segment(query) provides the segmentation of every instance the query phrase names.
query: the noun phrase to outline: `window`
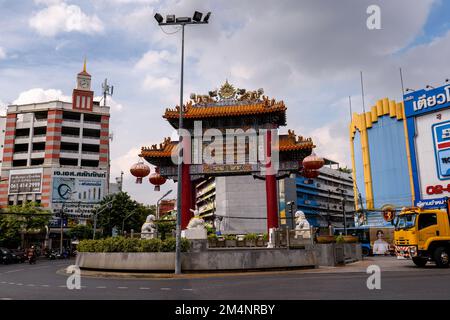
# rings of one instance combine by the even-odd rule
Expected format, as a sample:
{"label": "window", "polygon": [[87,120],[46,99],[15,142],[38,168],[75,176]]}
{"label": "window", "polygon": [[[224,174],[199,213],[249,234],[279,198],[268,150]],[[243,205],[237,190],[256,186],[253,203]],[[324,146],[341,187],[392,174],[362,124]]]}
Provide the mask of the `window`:
{"label": "window", "polygon": [[71,127],[67,127],[63,126],[61,130],[61,133],[62,135],[73,136],[79,137],[80,133],[80,129],[79,128]]}
{"label": "window", "polygon": [[63,113],[63,120],[74,121],[80,121],[81,117],[81,115],[80,113],[65,111]]}
{"label": "window", "polygon": [[78,166],[78,159],[65,158],[61,158],[59,159],[60,165],[71,166]]}
{"label": "window", "polygon": [[419,230],[423,229],[430,226],[437,225],[437,215],[435,214],[424,214],[419,216],[419,221],[418,226]]}
{"label": "window", "polygon": [[31,166],[38,165],[42,165],[44,162],[44,158],[37,158],[35,159],[31,159],[31,163],[30,164]]}

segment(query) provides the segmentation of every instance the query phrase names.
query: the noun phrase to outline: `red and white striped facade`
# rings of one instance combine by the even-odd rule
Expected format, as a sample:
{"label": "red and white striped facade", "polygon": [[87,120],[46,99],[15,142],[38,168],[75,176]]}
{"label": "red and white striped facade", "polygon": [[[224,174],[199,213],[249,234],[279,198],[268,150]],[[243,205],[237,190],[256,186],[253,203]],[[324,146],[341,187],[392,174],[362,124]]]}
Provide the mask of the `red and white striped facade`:
{"label": "red and white striped facade", "polygon": [[[108,189],[109,181],[109,120],[110,116],[109,107],[90,101],[89,105],[85,103],[84,109],[67,102],[55,101],[22,105],[9,105],[7,111],[0,188],[0,208],[15,204],[20,204],[26,201],[36,201],[41,203],[43,207],[52,209],[52,184],[54,170],[67,171],[106,172],[104,187]],[[11,186],[12,175],[25,174],[20,177],[26,177],[30,172],[35,174],[37,172],[41,173],[40,188],[27,191],[28,186],[18,191]],[[87,90],[74,90],[73,101],[81,100],[79,96],[94,98],[89,84]],[[29,182],[24,180],[25,185]]]}

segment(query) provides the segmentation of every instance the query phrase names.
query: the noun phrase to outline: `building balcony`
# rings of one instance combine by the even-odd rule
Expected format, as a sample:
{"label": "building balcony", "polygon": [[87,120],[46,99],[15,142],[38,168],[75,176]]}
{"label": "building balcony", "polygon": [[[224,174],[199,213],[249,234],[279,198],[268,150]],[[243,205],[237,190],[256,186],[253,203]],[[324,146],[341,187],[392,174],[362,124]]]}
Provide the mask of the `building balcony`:
{"label": "building balcony", "polygon": [[18,152],[14,152],[13,156],[13,160],[27,160],[28,158],[28,151],[20,151]]}
{"label": "building balcony", "polygon": [[32,159],[39,158],[45,158],[45,150],[35,150],[37,151],[32,151],[31,156]]}
{"label": "building balcony", "polygon": [[30,121],[17,121],[16,124],[16,129],[20,129],[31,128],[32,124],[32,122]]}
{"label": "building balcony", "polygon": [[83,136],[82,141],[82,143],[91,144],[100,144],[100,137],[95,137]]}
{"label": "building balcony", "polygon": [[69,150],[60,150],[60,158],[67,158],[78,159],[79,157],[79,151]]}
{"label": "building balcony", "polygon": [[45,134],[42,134],[38,135],[34,135],[32,139],[32,142],[45,142],[46,140],[46,136]]}
{"label": "building balcony", "polygon": [[28,136],[20,136],[15,138],[15,144],[24,144],[29,142],[30,137]]}
{"label": "building balcony", "polygon": [[47,126],[47,120],[45,119],[41,120],[35,120],[34,124],[32,125],[35,127],[43,127]]}
{"label": "building balcony", "polygon": [[65,135],[61,135],[61,142],[80,143],[80,139],[79,135],[71,135],[63,134]]}
{"label": "building balcony", "polygon": [[84,121],[83,124],[83,128],[92,129],[100,130],[101,128],[101,124],[100,122]]}
{"label": "building balcony", "polygon": [[79,128],[81,127],[81,123],[80,120],[70,119],[63,119],[62,122],[62,126],[69,127],[75,127]]}
{"label": "building balcony", "polygon": [[82,154],[82,160],[99,160],[99,153],[97,152],[91,152],[83,151]]}

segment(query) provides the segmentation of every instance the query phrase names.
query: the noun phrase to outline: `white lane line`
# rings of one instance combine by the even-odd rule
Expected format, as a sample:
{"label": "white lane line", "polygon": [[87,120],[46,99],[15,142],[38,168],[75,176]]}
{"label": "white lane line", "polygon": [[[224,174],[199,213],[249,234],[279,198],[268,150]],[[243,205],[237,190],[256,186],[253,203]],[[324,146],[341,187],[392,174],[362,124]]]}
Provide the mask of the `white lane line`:
{"label": "white lane line", "polygon": [[15,283],[13,282],[8,283],[11,285],[15,285]]}
{"label": "white lane line", "polygon": [[18,272],[26,270],[24,269],[18,269],[16,270],[12,270],[4,272],[4,274]]}
{"label": "white lane line", "polygon": [[49,285],[41,285],[41,287],[49,287]]}
{"label": "white lane line", "polygon": [[184,288],[181,290],[188,291],[193,291],[193,289],[191,288]]}
{"label": "white lane line", "polygon": [[108,287],[104,286],[98,286],[95,288],[100,289],[105,289]]}
{"label": "white lane line", "polygon": [[12,298],[0,298],[0,300],[12,300]]}
{"label": "white lane line", "polygon": [[166,290],[167,291],[172,289],[170,288],[159,288],[162,290]]}
{"label": "white lane line", "polygon": [[32,287],[36,286],[33,284],[27,284],[27,286]]}
{"label": "white lane line", "polygon": [[59,285],[61,286],[57,286],[60,288],[67,288],[67,285]]}
{"label": "white lane line", "polygon": [[23,286],[23,284],[22,283],[18,283],[15,285],[19,286]]}
{"label": "white lane line", "polygon": [[150,288],[146,287],[141,287],[138,289],[143,290],[150,290]]}
{"label": "white lane line", "polygon": [[128,287],[116,287],[119,289],[128,289]]}
{"label": "white lane line", "polygon": [[8,282],[2,281],[1,284],[6,284]]}

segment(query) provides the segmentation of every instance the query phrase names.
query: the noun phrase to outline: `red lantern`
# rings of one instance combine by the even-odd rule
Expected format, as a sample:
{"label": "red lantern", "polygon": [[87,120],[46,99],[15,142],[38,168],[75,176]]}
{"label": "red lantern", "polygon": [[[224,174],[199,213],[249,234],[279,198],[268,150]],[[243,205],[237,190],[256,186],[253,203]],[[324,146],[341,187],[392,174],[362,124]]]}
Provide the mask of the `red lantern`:
{"label": "red lantern", "polygon": [[318,170],[308,169],[303,169],[301,172],[301,174],[305,177],[310,179],[317,178],[319,176],[319,172]]}
{"label": "red lantern", "polygon": [[312,153],[312,154],[304,158],[302,162],[303,168],[309,170],[317,170],[321,168],[324,164],[325,162],[323,158],[317,156],[316,154]]}
{"label": "red lantern", "polygon": [[136,183],[142,183],[142,179],[148,175],[149,175],[150,171],[150,167],[148,166],[142,162],[138,162],[133,165],[132,166],[130,169],[131,174],[136,177]]}
{"label": "red lantern", "polygon": [[160,175],[159,168],[157,168],[159,167],[155,168],[155,172],[151,174],[149,178],[149,182],[156,186],[155,187],[154,190],[156,191],[160,191],[160,185],[164,184],[166,182],[166,178]]}

